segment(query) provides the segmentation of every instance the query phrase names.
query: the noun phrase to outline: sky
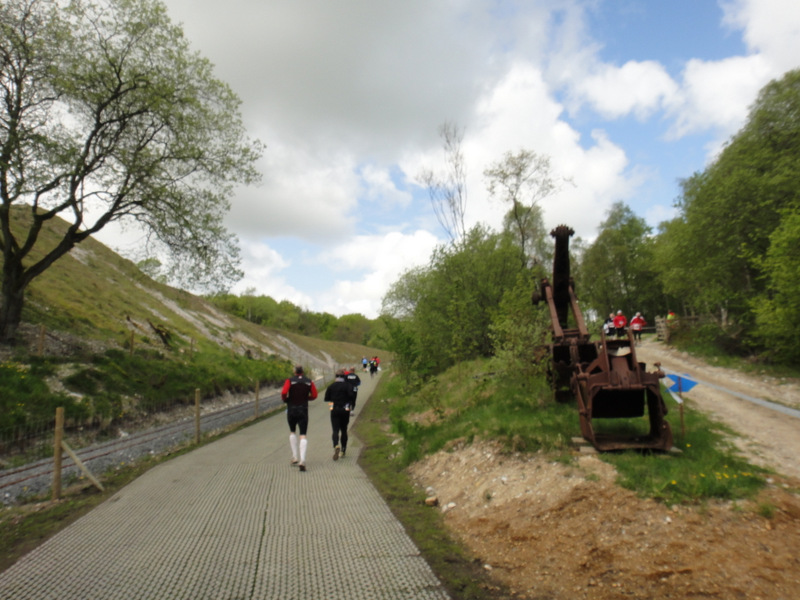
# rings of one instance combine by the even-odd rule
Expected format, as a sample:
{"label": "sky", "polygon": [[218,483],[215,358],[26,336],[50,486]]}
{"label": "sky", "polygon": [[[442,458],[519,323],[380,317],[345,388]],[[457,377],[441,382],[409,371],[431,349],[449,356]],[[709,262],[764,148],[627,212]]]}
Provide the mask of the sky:
{"label": "sky", "polygon": [[[481,223],[499,230],[506,207],[488,194],[484,171],[508,153],[526,149],[550,157],[552,174],[568,183],[540,202],[547,229],[565,223],[590,243],[613,203],[622,202],[654,228],[675,215],[674,203],[680,192],[679,181],[703,169],[742,126],[762,86],[800,65],[800,3],[796,0],[232,0],[163,0],[173,21],[180,24],[192,47],[215,65],[215,74],[238,94],[247,133],[267,145],[259,164],[261,183],[235,191],[225,226],[239,238],[245,276],[232,290],[286,300],[310,311],[378,317],[384,293],[407,269],[428,264],[433,248],[448,241],[419,177],[424,168],[439,173],[445,163],[439,127],[449,121],[464,131],[462,146],[467,173],[466,227]],[[110,231],[104,242],[123,254],[133,254],[133,246]]]}

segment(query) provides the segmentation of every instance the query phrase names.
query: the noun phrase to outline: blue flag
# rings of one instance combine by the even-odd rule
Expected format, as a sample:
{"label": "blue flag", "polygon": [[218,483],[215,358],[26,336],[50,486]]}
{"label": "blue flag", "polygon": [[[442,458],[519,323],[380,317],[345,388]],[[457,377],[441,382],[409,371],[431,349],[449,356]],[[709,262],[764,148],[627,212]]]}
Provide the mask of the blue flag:
{"label": "blue flag", "polygon": [[669,391],[675,393],[682,393],[690,391],[693,387],[697,385],[697,382],[689,378],[685,375],[680,375],[670,374],[665,377],[673,381],[673,385],[667,388]]}

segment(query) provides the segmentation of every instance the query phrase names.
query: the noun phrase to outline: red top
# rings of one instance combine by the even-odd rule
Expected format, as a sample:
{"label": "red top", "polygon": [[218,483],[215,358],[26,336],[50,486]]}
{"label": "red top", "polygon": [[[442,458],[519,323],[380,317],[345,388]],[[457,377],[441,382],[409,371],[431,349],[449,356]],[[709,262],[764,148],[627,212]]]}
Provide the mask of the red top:
{"label": "red top", "polygon": [[646,322],[644,318],[640,316],[635,316],[630,323],[631,328],[635,331],[642,330],[646,326]]}
{"label": "red top", "polygon": [[295,375],[285,381],[281,394],[282,400],[291,405],[306,405],[308,401],[316,399],[318,394],[315,384],[312,380],[302,375]]}
{"label": "red top", "polygon": [[625,316],[621,314],[619,314],[614,317],[613,322],[614,327],[618,329],[624,328],[627,323],[627,320]]}

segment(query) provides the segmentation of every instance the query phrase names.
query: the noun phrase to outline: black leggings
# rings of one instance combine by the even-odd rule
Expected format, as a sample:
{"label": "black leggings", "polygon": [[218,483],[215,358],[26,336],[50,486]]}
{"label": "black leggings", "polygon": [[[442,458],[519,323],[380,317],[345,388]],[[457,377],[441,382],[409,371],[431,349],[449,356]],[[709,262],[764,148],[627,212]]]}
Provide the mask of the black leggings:
{"label": "black leggings", "polygon": [[348,434],[347,430],[349,425],[350,415],[350,411],[337,411],[335,410],[331,412],[332,439],[334,448],[339,445],[340,437],[341,435],[341,448],[346,450],[348,439]]}
{"label": "black leggings", "polygon": [[308,420],[308,410],[307,406],[289,406],[287,410],[287,419],[290,431],[294,434],[299,426],[299,432],[301,436],[305,436],[307,434]]}

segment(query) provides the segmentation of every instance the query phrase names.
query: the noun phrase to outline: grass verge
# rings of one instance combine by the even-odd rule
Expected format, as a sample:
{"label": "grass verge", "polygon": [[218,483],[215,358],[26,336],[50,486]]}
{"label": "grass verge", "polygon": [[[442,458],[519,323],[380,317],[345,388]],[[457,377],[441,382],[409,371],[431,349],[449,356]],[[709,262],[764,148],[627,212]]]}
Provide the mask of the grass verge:
{"label": "grass verge", "polygon": [[[571,460],[575,453],[571,438],[580,436],[578,413],[573,403],[559,404],[550,400],[552,395],[544,380],[527,384],[493,373],[491,361],[476,361],[467,365],[459,365],[410,393],[402,389],[399,378],[385,381],[384,404],[386,427],[403,439],[392,448],[399,467],[404,468],[427,455],[451,446],[455,440],[471,443],[476,438],[501,442],[509,452],[545,452],[561,462]],[[668,409],[667,419],[673,431],[675,447],[681,451],[667,454],[632,451],[602,453],[600,458],[614,465],[618,473],[618,483],[644,497],[649,497],[668,503],[694,504],[708,500],[753,498],[764,486],[766,470],[749,463],[738,454],[730,439],[736,433],[691,407],[691,402],[684,405],[682,422],[679,402],[663,387],[662,394]],[[595,429],[607,427],[636,434],[647,433],[650,419],[646,416],[635,419],[595,419]]]}
{"label": "grass verge", "polygon": [[397,454],[397,447],[392,443],[397,437],[390,435],[389,408],[397,382],[385,371],[375,391],[361,412],[355,426],[355,431],[364,446],[359,463],[416,545],[427,562],[452,597],[462,600],[483,600],[511,598],[509,592],[490,580],[482,566],[464,547],[455,541],[448,531],[440,511],[425,505],[425,496],[423,492],[415,488]]}
{"label": "grass verge", "polygon": [[713,499],[733,500],[753,497],[764,487],[767,470],[749,463],[739,455],[729,438],[738,434],[688,405],[684,405],[684,425],[681,424],[680,406],[668,391],[661,389],[669,410],[667,417],[673,431],[674,445],[681,452],[668,454],[644,454],[635,452],[605,453],[600,457],[617,468],[619,484],[638,493],[641,497],[649,497],[671,504],[694,504]]}

